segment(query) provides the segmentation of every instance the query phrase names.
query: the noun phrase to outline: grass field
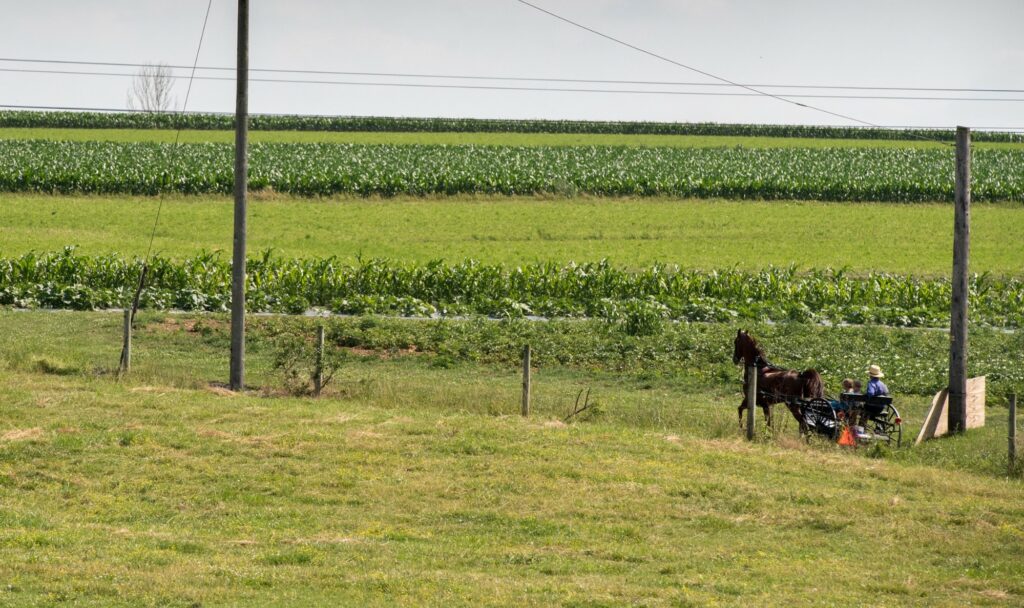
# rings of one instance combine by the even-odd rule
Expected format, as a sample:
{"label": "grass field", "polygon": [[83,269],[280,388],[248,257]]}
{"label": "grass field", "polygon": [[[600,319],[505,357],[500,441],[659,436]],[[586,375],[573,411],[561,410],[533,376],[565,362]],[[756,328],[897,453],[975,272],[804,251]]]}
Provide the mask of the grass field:
{"label": "grass field", "polygon": [[[769,264],[808,267],[848,267],[856,271],[880,270],[923,275],[948,274],[951,263],[952,208],[938,204],[870,204],[795,202],[751,202],[656,199],[561,199],[478,197],[368,199],[346,198],[318,200],[256,197],[249,210],[249,251],[271,248],[285,258],[334,255],[348,261],[359,255],[415,261],[475,259],[512,264],[552,260],[560,262],[608,259],[623,266],[640,267],[659,260],[689,268],[760,268]],[[141,255],[146,252],[159,200],[147,197],[60,197],[4,194],[0,196],[0,254],[10,255],[79,245],[83,253],[118,252]],[[187,256],[204,249],[231,251],[232,202],[226,197],[167,198],[164,202],[153,250],[169,256]],[[1024,229],[1024,212],[1010,205],[976,205],[972,211],[971,271],[1020,276],[1024,271],[1018,240]]]}
{"label": "grass field", "polygon": [[[733,427],[735,391],[680,389],[663,382],[643,391],[569,368],[541,367],[536,374],[536,410],[528,421],[517,416],[517,372],[508,368],[461,362],[439,367],[431,355],[360,354],[348,363],[326,399],[284,397],[269,372],[269,352],[257,341],[251,353],[250,382],[262,390],[233,397],[209,383],[226,375],[223,326],[201,332],[186,318],[144,317],[136,342],[136,371],[122,384],[109,377],[119,338],[117,315],[4,312],[0,324],[9,339],[0,348],[0,544],[0,603],[6,606],[453,605],[700,605],[827,606],[848,603],[883,605],[1019,605],[1023,598],[1024,490],[1022,483],[799,443],[792,435],[747,445]],[[558,420],[580,387],[593,384],[608,414],[566,425]],[[980,435],[975,431],[962,440],[935,443],[934,450],[951,453]],[[658,419],[639,415],[658,407],[673,415]]]}
{"label": "grass field", "polygon": [[[120,383],[113,378],[122,337],[120,314],[0,310],[0,606],[524,606],[941,606],[1024,605],[1024,482],[1005,473],[1007,428],[1003,394],[1019,385],[1023,334],[972,327],[971,373],[990,373],[988,425],[959,437],[913,447],[843,450],[822,440],[803,441],[781,407],[775,430],[761,429],[754,444],[742,440],[736,424],[741,370],[730,362],[732,325],[668,324],[639,337],[612,321],[331,319],[335,376],[321,400],[296,396],[274,365],[281,328],[311,337],[314,319],[250,317],[246,394],[227,392],[228,326],[224,315],[139,314],[132,373]],[[412,262],[473,259],[502,264],[609,260],[632,269],[663,261],[700,269],[799,265],[944,277],[951,268],[952,206],[945,204],[841,203],[655,199],[493,197],[300,199],[266,193],[253,196],[249,213],[249,252],[273,249],[277,257],[389,258]],[[776,361],[822,369],[829,390],[873,361],[887,369],[911,444],[935,388],[944,383],[948,339],[941,331],[750,323]],[[160,198],[0,194],[0,257],[77,245],[83,253],[145,254]],[[774,138],[453,133],[327,133],[254,131],[252,141],[433,144],[808,147],[935,147],[933,143]],[[230,257],[232,206],[229,196],[164,199],[153,251],[180,259],[206,249]],[[972,208],[971,271],[1024,277],[1021,206],[979,203]],[[34,138],[173,142],[174,131],[0,129],[0,139]],[[532,417],[519,417],[519,349],[525,340],[535,347]],[[568,423],[562,421],[580,391],[591,390],[596,407]],[[182,142],[234,141],[230,132],[185,131]],[[1024,144],[977,144],[981,147],[1024,149]]]}
{"label": "grass field", "polygon": [[[422,144],[528,146],[580,146],[708,147],[791,148],[949,148],[947,143],[922,140],[907,141],[770,137],[606,134],[513,133],[351,132],[280,131],[249,131],[250,141],[274,143]],[[17,128],[0,128],[0,139],[48,139],[78,141],[113,141],[120,142],[147,141],[169,143],[177,139],[183,143],[209,142],[234,143],[234,131],[184,130],[179,134],[172,130]],[[1024,143],[976,142],[974,146],[981,149],[1024,149]]]}

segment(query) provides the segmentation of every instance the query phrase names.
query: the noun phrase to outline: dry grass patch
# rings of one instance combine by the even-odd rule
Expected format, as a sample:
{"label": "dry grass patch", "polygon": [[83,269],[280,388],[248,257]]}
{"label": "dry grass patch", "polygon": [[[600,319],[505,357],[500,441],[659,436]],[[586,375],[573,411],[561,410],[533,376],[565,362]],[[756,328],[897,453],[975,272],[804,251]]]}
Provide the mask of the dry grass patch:
{"label": "dry grass patch", "polygon": [[198,429],[196,434],[202,437],[207,437],[219,439],[229,442],[239,444],[250,446],[269,447],[275,447],[274,440],[282,436],[280,435],[255,435],[251,436],[237,435],[213,429]]}
{"label": "dry grass patch", "polygon": [[234,398],[239,396],[239,392],[234,391],[224,384],[218,383],[210,383],[204,387],[205,391],[222,397],[230,397]]}
{"label": "dry grass patch", "polygon": [[38,427],[32,427],[34,428],[22,429],[15,429],[7,432],[0,436],[0,440],[12,442],[21,441],[32,441],[41,440],[44,436],[44,430]]}

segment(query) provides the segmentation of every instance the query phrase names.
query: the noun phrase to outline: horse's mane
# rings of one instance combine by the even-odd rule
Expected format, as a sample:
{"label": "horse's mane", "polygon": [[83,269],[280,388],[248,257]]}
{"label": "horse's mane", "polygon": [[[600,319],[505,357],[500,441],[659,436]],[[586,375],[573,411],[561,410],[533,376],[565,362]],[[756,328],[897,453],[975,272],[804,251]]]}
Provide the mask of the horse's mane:
{"label": "horse's mane", "polygon": [[755,362],[755,366],[758,359],[767,367],[775,369],[782,369],[770,362],[767,358],[763,349],[756,339],[750,334],[745,332],[743,335],[750,341],[750,344],[756,354]]}

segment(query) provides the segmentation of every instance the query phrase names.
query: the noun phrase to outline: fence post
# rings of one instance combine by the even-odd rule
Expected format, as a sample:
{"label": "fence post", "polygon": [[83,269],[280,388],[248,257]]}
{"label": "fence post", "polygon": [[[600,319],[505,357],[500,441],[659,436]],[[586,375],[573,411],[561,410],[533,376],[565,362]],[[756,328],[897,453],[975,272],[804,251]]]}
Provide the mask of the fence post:
{"label": "fence post", "polygon": [[1009,415],[1008,438],[1008,474],[1013,475],[1016,469],[1016,393],[1009,395]]}
{"label": "fence post", "polygon": [[319,397],[322,389],[323,379],[323,356],[325,340],[325,329],[323,324],[319,324],[317,328],[316,349],[315,354],[316,360],[313,380],[314,382],[314,396]]}
{"label": "fence post", "polygon": [[749,365],[745,367],[746,379],[746,400],[748,407],[747,411],[746,430],[746,435],[748,440],[754,440],[754,419],[755,421],[754,410],[756,409],[757,383],[757,366]]}
{"label": "fence post", "polygon": [[521,413],[523,417],[529,416],[530,410],[531,374],[531,349],[528,343],[523,350],[523,370],[522,393],[522,398]]}
{"label": "fence post", "polygon": [[124,308],[123,335],[123,342],[118,375],[122,376],[126,374],[130,371],[131,359],[132,337],[132,308]]}

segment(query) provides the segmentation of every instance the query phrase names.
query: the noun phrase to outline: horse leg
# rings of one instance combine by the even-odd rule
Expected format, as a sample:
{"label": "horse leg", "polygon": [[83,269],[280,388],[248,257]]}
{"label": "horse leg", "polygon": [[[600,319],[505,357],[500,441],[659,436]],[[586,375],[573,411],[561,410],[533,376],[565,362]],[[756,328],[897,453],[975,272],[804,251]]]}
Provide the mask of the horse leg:
{"label": "horse leg", "polygon": [[738,407],[738,420],[740,428],[744,427],[743,426],[743,415],[744,411],[748,406],[746,396]]}
{"label": "horse leg", "polygon": [[766,426],[770,429],[772,428],[772,404],[766,402],[763,406],[763,411],[765,419]]}
{"label": "horse leg", "polygon": [[792,414],[797,421],[799,426],[800,434],[805,435],[808,429],[807,428],[804,420],[801,414],[799,406],[792,404],[787,404]]}

